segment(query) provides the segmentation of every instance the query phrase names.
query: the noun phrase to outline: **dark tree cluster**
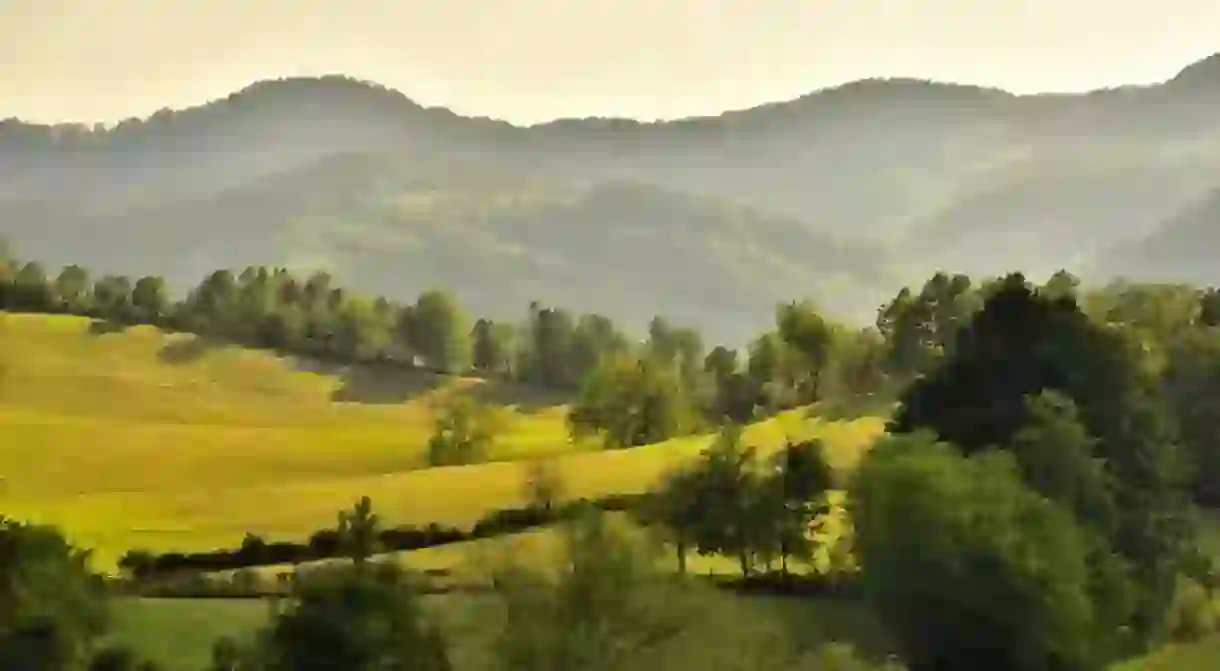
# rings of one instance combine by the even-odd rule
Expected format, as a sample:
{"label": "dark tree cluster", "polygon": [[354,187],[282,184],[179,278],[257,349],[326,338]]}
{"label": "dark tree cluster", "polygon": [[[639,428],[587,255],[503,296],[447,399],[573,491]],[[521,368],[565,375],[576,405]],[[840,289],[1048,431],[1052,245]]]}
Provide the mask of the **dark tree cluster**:
{"label": "dark tree cluster", "polygon": [[[1211,565],[1200,553],[1190,496],[1192,482],[1196,495],[1214,482],[1213,444],[1219,424],[1213,411],[1215,368],[1203,366],[1219,337],[1209,317],[1214,294],[1183,287],[1115,285],[1082,297],[1066,273],[1038,288],[1017,273],[991,283],[978,304],[937,337],[935,302],[902,296],[924,325],[910,335],[910,351],[922,353],[883,442],[869,453],[854,479],[850,496],[864,591],[895,634],[912,671],[967,669],[1101,669],[1116,658],[1156,645],[1168,635],[1183,586],[1210,584]],[[885,322],[898,325],[908,312],[891,307]]]}

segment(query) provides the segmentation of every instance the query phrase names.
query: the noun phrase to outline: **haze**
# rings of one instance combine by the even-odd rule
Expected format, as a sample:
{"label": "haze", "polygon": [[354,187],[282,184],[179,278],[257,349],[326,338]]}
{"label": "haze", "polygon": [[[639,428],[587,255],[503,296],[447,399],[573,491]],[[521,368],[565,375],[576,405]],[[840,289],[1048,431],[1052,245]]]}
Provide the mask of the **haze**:
{"label": "haze", "polygon": [[1021,2],[946,0],[700,0],[512,0],[391,1],[387,0],[109,0],[0,0],[0,115],[43,121],[94,121],[146,115],[162,107],[182,107],[221,97],[256,80],[279,76],[342,73],[386,84],[425,104],[526,123],[566,116],[626,116],[652,119],[704,114],[797,96],[817,88],[870,76],[907,76],[997,86],[1018,92],[1067,91],[1164,80],[1184,64],[1220,49],[1220,4],[1212,0],[1167,0],[1155,3],[1116,3],[1106,0],[1025,0]]}

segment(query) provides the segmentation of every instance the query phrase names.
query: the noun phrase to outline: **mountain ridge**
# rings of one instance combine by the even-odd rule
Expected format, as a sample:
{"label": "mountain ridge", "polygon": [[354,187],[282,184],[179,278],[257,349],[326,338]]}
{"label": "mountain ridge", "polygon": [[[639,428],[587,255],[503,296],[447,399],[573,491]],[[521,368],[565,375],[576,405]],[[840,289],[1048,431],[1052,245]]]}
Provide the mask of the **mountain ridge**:
{"label": "mountain ridge", "polygon": [[[739,108],[727,108],[719,111],[680,117],[647,120],[621,116],[568,116],[523,124],[483,114],[461,114],[444,105],[424,105],[400,90],[373,80],[337,73],[312,76],[286,76],[256,80],[225,95],[178,107],[164,107],[146,117],[128,117],[125,121],[151,118],[163,113],[184,113],[245,97],[278,87],[294,87],[301,84],[324,84],[332,87],[332,92],[339,88],[365,92],[396,104],[405,104],[419,111],[432,112],[471,121],[489,122],[523,130],[580,122],[614,122],[637,126],[662,126],[762,111],[795,104],[819,97],[846,94],[864,89],[897,89],[915,87],[930,87],[939,90],[1009,98],[1062,98],[1147,90],[1174,83],[1181,85],[1214,84],[1220,81],[1220,51],[1185,65],[1171,77],[1158,82],[1102,87],[1075,92],[1058,92],[1054,91],[1021,93],[1011,92],[1002,87],[905,76],[870,76],[815,88],[795,97],[762,102]],[[72,121],[50,122],[29,120],[11,116],[0,118],[0,132],[8,125],[18,125],[48,128],[70,126],[112,126],[104,122]]]}
{"label": "mountain ridge", "polygon": [[[1213,57],[1190,64],[1166,82],[1068,94],[1014,94],[999,89],[905,78],[858,80],[788,100],[709,116],[651,122],[610,118],[563,119],[526,126],[426,107],[387,87],[340,76],[263,80],[210,103],[126,122],[98,133],[83,125],[36,126],[0,121],[0,230],[22,255],[55,263],[79,262],[105,272],[157,273],[185,286],[213,268],[257,263],[328,268],[358,288],[406,297],[427,286],[453,287],[480,310],[502,305],[510,313],[532,298],[573,308],[605,311],[639,324],[650,312],[684,316],[725,337],[756,331],[774,301],[812,295],[829,308],[866,322],[886,293],[939,269],[980,274],[1019,268],[1036,277],[1058,270],[1114,272],[1104,258],[1157,232],[1220,184],[1220,118],[1206,112],[1220,103],[1220,59]],[[1139,271],[1153,277],[1173,266],[1169,258]]]}

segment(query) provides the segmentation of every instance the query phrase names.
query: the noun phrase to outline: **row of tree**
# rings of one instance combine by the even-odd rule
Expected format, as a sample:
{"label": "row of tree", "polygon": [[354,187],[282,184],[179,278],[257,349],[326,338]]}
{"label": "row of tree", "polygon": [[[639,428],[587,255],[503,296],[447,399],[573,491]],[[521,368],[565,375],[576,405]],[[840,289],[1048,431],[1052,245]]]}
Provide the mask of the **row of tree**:
{"label": "row of tree", "polygon": [[353,362],[394,362],[443,372],[494,375],[552,389],[576,391],[601,362],[616,358],[647,359],[654,369],[676,379],[685,397],[712,417],[730,415],[744,419],[758,405],[769,409],[814,400],[841,386],[862,393],[876,390],[877,338],[869,331],[861,332],[828,321],[808,302],[779,306],[775,330],[752,344],[744,360],[732,349],[721,345],[706,351],[702,336],[693,329],[675,326],[660,316],[653,319],[643,342],[631,338],[606,316],[594,313],[578,315],[564,309],[533,303],[521,323],[469,318],[446,291],[426,290],[411,304],[400,304],[383,297],[367,298],[338,286],[328,274],[319,272],[302,279],[281,268],[249,267],[237,274],[224,269],[213,272],[177,302],[171,299],[162,278],[109,275],[94,279],[82,266],[67,266],[54,276],[36,261],[18,262],[0,252],[0,310],[78,314],[125,324],[151,324],[252,347],[272,348],[289,353]]}
{"label": "row of tree", "polygon": [[[405,306],[381,297],[371,300],[336,286],[328,275],[318,272],[302,280],[283,269],[251,267],[236,275],[224,269],[211,274],[179,301],[172,301],[161,278],[105,276],[95,280],[80,266],[68,266],[51,278],[38,262],[17,262],[0,245],[0,310],[75,313],[125,323],[148,323],[242,344],[340,360],[395,362],[451,372],[478,372],[578,393],[569,418],[575,435],[598,434],[611,446],[638,446],[729,421],[746,422],[777,410],[813,403],[866,401],[876,408],[913,381],[932,372],[955,349],[961,330],[1003,283],[995,278],[977,282],[966,276],[937,273],[916,291],[906,287],[879,309],[875,327],[856,330],[830,320],[808,301],[777,305],[775,324],[740,352],[721,345],[706,351],[700,333],[654,317],[644,341],[634,341],[604,316],[533,305],[520,324],[480,319],[471,322],[448,293],[429,290]],[[1213,437],[1220,410],[1212,399],[1220,398],[1220,342],[1213,336],[1220,319],[1220,291],[1180,285],[1116,283],[1086,292],[1072,275],[1060,271],[1039,288],[1047,297],[1073,297],[1092,322],[1123,331],[1150,354],[1144,362],[1161,381],[1193,462],[1195,496],[1202,502],[1220,502],[1220,449]],[[436,453],[436,463],[464,463],[475,458],[449,454]]]}

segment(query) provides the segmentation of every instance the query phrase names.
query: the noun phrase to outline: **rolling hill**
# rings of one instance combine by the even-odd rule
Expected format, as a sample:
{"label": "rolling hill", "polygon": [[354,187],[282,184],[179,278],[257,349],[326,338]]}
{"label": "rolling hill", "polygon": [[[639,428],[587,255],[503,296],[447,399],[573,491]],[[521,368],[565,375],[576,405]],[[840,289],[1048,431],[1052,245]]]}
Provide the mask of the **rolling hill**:
{"label": "rolling hill", "polygon": [[[703,327],[713,339],[737,342],[770,318],[771,302],[810,294],[839,314],[871,321],[872,309],[902,282],[916,280],[938,268],[979,273],[1019,267],[1036,276],[1060,268],[1114,274],[1108,250],[1158,234],[1220,185],[1220,57],[1188,66],[1165,83],[1071,95],[1015,95],[999,90],[906,79],[859,81],[783,102],[701,118],[649,123],[618,119],[568,119],[527,127],[420,106],[394,90],[342,77],[263,81],[212,103],[98,129],[77,125],[41,126],[13,120],[0,123],[0,229],[23,257],[85,264],[101,272],[160,273],[180,287],[218,266],[264,263],[326,268],[355,287],[404,299],[429,286],[454,287],[469,308],[493,316],[516,314],[532,299],[608,314],[637,328],[657,312]],[[1167,274],[1180,264],[1173,254],[1133,268],[1146,278]]]}
{"label": "rolling hill", "polygon": [[[711,436],[688,437],[635,449],[605,451],[569,440],[563,397],[512,384],[361,366],[336,367],[230,346],[211,345],[186,334],[167,335],[146,325],[107,333],[84,318],[0,313],[0,508],[5,515],[60,525],[75,542],[96,549],[99,566],[108,568],[129,548],[196,551],[237,545],[246,531],[296,541],[333,522],[335,513],[363,494],[374,498],[387,523],[425,525],[431,522],[467,527],[493,510],[525,504],[526,459],[553,458],[570,497],[645,492],[667,468],[700,452]],[[432,402],[444,394],[470,394],[502,408],[504,425],[489,451],[490,463],[426,469],[426,444],[436,417]],[[750,427],[748,436],[764,448],[779,447],[787,437],[817,435],[826,439],[834,466],[851,465],[883,427],[879,418],[827,423],[795,411]]]}

